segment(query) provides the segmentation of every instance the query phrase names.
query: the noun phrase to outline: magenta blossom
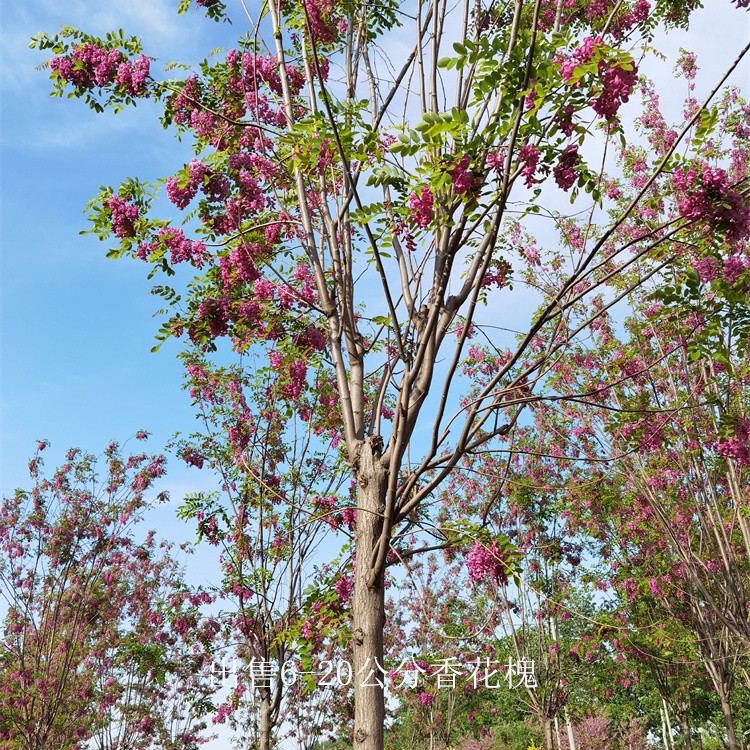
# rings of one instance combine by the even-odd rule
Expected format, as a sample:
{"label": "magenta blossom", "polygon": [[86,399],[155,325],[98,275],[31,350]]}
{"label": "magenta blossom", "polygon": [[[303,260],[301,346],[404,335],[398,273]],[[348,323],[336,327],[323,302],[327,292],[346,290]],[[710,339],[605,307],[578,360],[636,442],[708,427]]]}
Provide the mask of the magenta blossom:
{"label": "magenta blossom", "polygon": [[418,195],[414,192],[410,197],[409,202],[409,206],[413,213],[413,219],[415,224],[421,228],[425,228],[432,222],[434,215],[434,198],[431,190],[427,187],[423,187]]}

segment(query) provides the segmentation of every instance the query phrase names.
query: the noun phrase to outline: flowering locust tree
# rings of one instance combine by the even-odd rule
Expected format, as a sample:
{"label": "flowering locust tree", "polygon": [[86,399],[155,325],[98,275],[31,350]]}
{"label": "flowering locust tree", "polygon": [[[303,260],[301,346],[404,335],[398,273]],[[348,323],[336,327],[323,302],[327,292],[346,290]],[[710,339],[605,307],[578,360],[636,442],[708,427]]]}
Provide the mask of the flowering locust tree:
{"label": "flowering locust tree", "polygon": [[[748,210],[744,203],[750,152],[747,103],[736,91],[728,90],[713,110],[723,142],[710,139],[699,145],[697,161],[677,167],[667,181],[654,181],[641,213],[642,224],[618,228],[621,239],[671,217],[691,214],[697,218],[689,234],[672,244],[673,258],[669,275],[628,294],[629,309],[623,320],[606,313],[588,326],[588,335],[571,345],[568,357],[553,364],[545,384],[549,394],[556,391],[562,398],[534,407],[536,425],[523,441],[528,465],[547,464],[538,486],[554,487],[563,497],[563,516],[576,533],[593,538],[597,555],[608,561],[610,581],[622,600],[630,628],[647,634],[666,630],[653,619],[679,622],[692,639],[692,648],[703,669],[687,670],[709,679],[720,702],[730,748],[738,746],[731,697],[740,659],[749,654],[748,615],[750,608],[749,443],[750,263],[747,240]],[[639,190],[650,159],[659,159],[668,146],[670,129],[651,86],[642,82],[647,108],[639,123],[654,155],[631,147],[618,200],[628,201],[633,191]],[[696,59],[683,54],[676,71],[688,79],[687,114],[695,107],[692,97]],[[673,699],[682,718],[687,714],[686,697],[669,695],[669,681],[661,679],[665,713]],[[708,195],[715,189],[724,195],[713,216],[705,213]],[[562,227],[566,242],[577,243],[579,227],[572,223]],[[577,312],[566,321],[572,332],[580,323]],[[557,289],[554,269],[543,269],[551,274],[550,295]],[[564,399],[567,393],[586,393],[585,399]],[[619,280],[628,290],[629,269]],[[671,181],[679,189],[672,194],[665,189]],[[653,649],[637,646],[644,658]],[[662,633],[654,645],[670,640]]]}
{"label": "flowering locust tree", "polygon": [[[268,750],[282,720],[292,721],[309,701],[303,701],[289,672],[290,661],[308,656],[294,647],[301,640],[319,652],[322,624],[332,625],[343,617],[351,589],[351,576],[333,569],[325,578],[330,587],[309,587],[313,554],[328,532],[340,529],[348,535],[353,511],[335,508],[344,476],[335,448],[318,440],[309,423],[294,420],[295,413],[283,399],[274,404],[274,392],[287,386],[286,374],[262,365],[256,368],[246,355],[238,367],[216,367],[197,351],[187,356],[187,383],[202,424],[200,430],[180,443],[178,452],[187,463],[201,469],[207,464],[217,473],[221,491],[188,495],[179,514],[196,522],[200,538],[219,548],[224,578],[220,589],[223,602],[230,608],[224,619],[230,630],[230,663],[235,665],[234,685],[214,721],[228,721],[260,750]],[[311,423],[317,420],[315,412],[325,407],[319,395],[310,405]],[[302,731],[298,720],[295,728],[298,734]]]}
{"label": "flowering locust tree", "polygon": [[41,453],[48,445],[43,441],[29,466],[33,487],[3,500],[0,509],[0,593],[5,611],[0,639],[0,745],[4,750],[95,747],[104,750],[131,748],[196,748],[205,742],[206,716],[212,709],[211,696],[214,691],[210,669],[219,626],[215,619],[203,617],[201,609],[212,598],[204,592],[191,590],[182,579],[180,566],[169,545],[157,542],[152,531],[139,538],[136,526],[148,504],[144,495],[164,470],[164,457],[137,453],[125,457],[115,443],[109,445],[102,460],[71,450],[64,465],[48,477],[43,471]]}
{"label": "flowering locust tree", "polygon": [[[189,210],[182,228],[156,215],[153,202],[159,187],[132,179],[91,202],[92,231],[116,241],[111,256],[131,256],[168,275],[187,265],[197,274],[186,292],[157,286],[172,310],[158,337],[183,336],[210,351],[225,336],[235,349],[265,352],[281,379],[269,397],[288,404],[295,417],[337,448],[353,484],[352,503],[356,507],[355,562],[350,634],[355,674],[353,746],[367,750],[383,748],[384,689],[369,677],[383,662],[385,567],[407,554],[438,546],[472,549],[486,518],[480,513],[438,525],[430,523],[432,499],[467,455],[506,446],[526,404],[544,397],[545,373],[603,308],[590,302],[613,285],[638,259],[629,287],[671,265],[674,243],[713,224],[717,243],[726,232],[740,239],[748,235],[744,196],[721,169],[705,172],[699,144],[720,137],[712,103],[720,86],[693,107],[683,129],[664,134],[664,148],[628,201],[618,205],[604,169],[614,170],[631,136],[620,119],[657,28],[686,24],[695,1],[519,0],[505,3],[270,1],[253,10],[244,3],[238,20],[246,34],[221,59],[213,57],[181,81],[158,77],[138,41],[114,33],[100,40],[70,28],[33,40],[54,56],[49,62],[54,94],[80,96],[94,108],[120,108],[146,96],[162,102],[164,124],[192,141],[194,157],[165,181],[168,199],[180,210]],[[532,270],[541,257],[522,251],[521,228],[538,213],[565,222],[553,209],[571,197],[574,213],[588,217],[577,243],[554,255],[558,284],[531,320],[519,325],[512,279],[513,266]],[[656,182],[697,197],[685,210],[645,224],[640,208]],[[487,345],[493,355],[485,378],[473,388],[460,369],[474,339]],[[221,19],[227,10],[219,0],[198,1],[212,19]],[[573,309],[582,313],[577,331],[565,326]],[[324,399],[329,408],[310,411],[308,399]],[[520,337],[508,336],[499,325],[522,327]],[[728,76],[745,53],[728,62]],[[683,187],[665,178],[679,173]]]}

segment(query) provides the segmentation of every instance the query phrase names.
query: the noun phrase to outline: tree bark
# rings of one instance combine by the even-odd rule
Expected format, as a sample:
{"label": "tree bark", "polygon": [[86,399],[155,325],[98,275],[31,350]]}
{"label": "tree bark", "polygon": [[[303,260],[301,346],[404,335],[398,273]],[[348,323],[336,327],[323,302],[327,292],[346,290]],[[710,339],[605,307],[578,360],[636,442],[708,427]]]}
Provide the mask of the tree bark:
{"label": "tree bark", "polygon": [[575,738],[574,730],[569,715],[566,705],[564,709],[564,713],[567,730],[568,737],[570,750],[577,750],[577,744]]}
{"label": "tree bark", "polygon": [[549,718],[545,718],[544,721],[545,743],[547,750],[554,750],[554,744],[553,733],[552,720]]}
{"label": "tree bark", "polygon": [[662,700],[666,730],[666,734],[668,741],[668,750],[674,750],[674,740],[670,718],[668,705],[666,700],[662,695]]}
{"label": "tree bark", "polygon": [[271,719],[271,702],[269,690],[265,689],[262,692],[260,708],[260,721],[259,744],[259,750],[270,750],[271,746],[271,734],[273,726]]}
{"label": "tree bark", "polygon": [[359,483],[356,528],[354,589],[352,606],[353,628],[354,701],[355,707],[353,746],[355,750],[383,750],[385,717],[383,659],[383,634],[385,619],[384,571],[373,571],[371,565],[374,550],[382,532],[387,484],[387,473],[380,461],[380,442],[377,437],[370,437],[362,444],[357,475]]}
{"label": "tree bark", "polygon": [[724,691],[720,691],[720,698],[727,737],[727,744],[728,750],[740,750],[735,730],[731,707],[729,701],[727,693]]}

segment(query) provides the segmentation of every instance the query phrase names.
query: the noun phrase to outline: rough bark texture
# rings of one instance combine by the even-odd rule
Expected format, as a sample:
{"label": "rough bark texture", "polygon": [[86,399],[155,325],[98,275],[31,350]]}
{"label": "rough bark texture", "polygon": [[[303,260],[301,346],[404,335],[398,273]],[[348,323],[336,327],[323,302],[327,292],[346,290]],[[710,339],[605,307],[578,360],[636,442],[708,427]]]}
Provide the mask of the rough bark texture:
{"label": "rough bark texture", "polygon": [[355,707],[354,750],[382,750],[384,735],[384,676],[379,668],[383,665],[383,632],[385,620],[384,579],[382,571],[372,576],[371,562],[373,551],[382,531],[387,481],[386,471],[381,464],[377,440],[370,438],[362,446],[358,473],[359,485],[356,536],[355,578],[352,607],[353,623],[353,650]]}

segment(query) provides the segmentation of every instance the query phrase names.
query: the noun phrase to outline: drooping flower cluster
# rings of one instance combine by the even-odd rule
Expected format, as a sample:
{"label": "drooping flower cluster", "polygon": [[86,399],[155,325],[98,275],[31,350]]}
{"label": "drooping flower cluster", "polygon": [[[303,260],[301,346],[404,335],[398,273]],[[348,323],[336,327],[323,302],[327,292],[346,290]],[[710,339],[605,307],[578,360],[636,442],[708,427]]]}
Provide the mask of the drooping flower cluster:
{"label": "drooping flower cluster", "polygon": [[166,183],[166,191],[168,199],[179,209],[184,209],[195,196],[199,187],[203,184],[203,179],[208,170],[206,166],[196,159],[192,159],[188,166],[188,182],[181,187],[180,180],[176,177],[170,177]]}
{"label": "drooping flower cluster", "polygon": [[470,580],[478,582],[488,579],[497,582],[507,581],[507,570],[504,561],[504,556],[497,543],[494,541],[487,545],[477,540],[465,559]]}
{"label": "drooping flower cluster", "polygon": [[580,46],[576,48],[569,58],[559,58],[558,63],[560,67],[560,73],[563,81],[569,82],[574,75],[577,68],[589,62],[594,56],[596,52],[596,48],[603,46],[603,36],[586,37]]}
{"label": "drooping flower cluster", "polygon": [[750,205],[746,204],[741,193],[731,185],[726,171],[705,165],[701,168],[691,169],[676,168],[673,180],[676,191],[685,196],[678,202],[678,209],[681,215],[688,220],[702,222],[714,229],[718,229],[724,232],[727,242],[734,243],[746,238],[750,235]]}
{"label": "drooping flower cluster", "polygon": [[335,582],[335,590],[342,602],[346,602],[350,599],[354,586],[354,581],[352,576],[348,575],[343,575]]}
{"label": "drooping flower cluster", "polygon": [[140,243],[136,254],[141,260],[148,261],[157,253],[163,250],[168,250],[170,254],[170,262],[174,264],[187,261],[200,268],[208,258],[204,242],[186,239],[182,230],[170,227],[163,227],[157,231],[154,241]]}
{"label": "drooping flower cluster", "polygon": [[621,105],[627,102],[632,91],[637,81],[637,68],[635,64],[631,64],[628,69],[618,65],[609,68],[602,62],[600,68],[601,83],[603,87],[602,93],[591,102],[592,107],[599,116],[608,120],[615,117]]}
{"label": "drooping flower cluster", "polygon": [[303,0],[305,17],[312,34],[319,43],[326,44],[332,44],[341,32],[345,30],[346,26],[344,21],[334,14],[336,3],[332,0]]}
{"label": "drooping flower cluster", "polygon": [[540,156],[540,152],[538,148],[532,144],[525,144],[519,151],[518,157],[523,166],[521,173],[524,177],[524,182],[527,187],[532,187],[536,180],[535,175]]}
{"label": "drooping flower cluster", "polygon": [[[238,62],[244,75],[244,86],[250,91],[256,91],[261,84],[265,84],[270,91],[280,96],[282,95],[282,84],[276,57],[269,55],[260,55],[243,52]],[[302,69],[292,64],[286,64],[286,76],[292,92],[295,96],[301,89],[304,84],[304,73]],[[227,63],[230,67],[234,67],[238,61],[236,50],[231,50],[227,55]]]}
{"label": "drooping flower cluster", "polygon": [[50,60],[50,69],[64,81],[84,89],[102,88],[111,84],[121,88],[128,96],[139,96],[145,93],[147,89],[146,82],[149,76],[150,64],[148,58],[142,54],[134,61],[129,61],[119,49],[108,50],[88,41],[75,47],[69,56],[56,57]]}
{"label": "drooping flower cluster", "polygon": [[426,228],[434,218],[434,198],[431,190],[427,187],[423,187],[418,195],[413,192],[409,199],[409,207],[413,212],[412,217],[415,224],[421,228]]}
{"label": "drooping flower cluster", "polygon": [[488,287],[494,285],[501,289],[507,285],[512,273],[512,265],[506,260],[502,258],[494,261],[484,276],[482,282],[482,287]]}
{"label": "drooping flower cluster", "polygon": [[114,235],[122,239],[135,237],[135,229],[134,225],[139,216],[139,209],[137,205],[128,202],[116,195],[112,195],[106,202],[107,207],[110,209]]}
{"label": "drooping flower cluster", "polygon": [[499,149],[488,152],[485,162],[485,165],[488,170],[492,170],[501,175],[504,166],[505,158],[505,149],[501,146]]}
{"label": "drooping flower cluster", "polygon": [[732,458],[739,466],[750,466],[750,419],[737,419],[734,426],[734,436],[721,439],[718,443],[716,449],[718,453],[726,458]]}
{"label": "drooping flower cluster", "polygon": [[[620,39],[638,24],[642,23],[648,18],[651,11],[651,3],[647,0],[638,0],[627,2],[620,0],[593,0],[583,3],[572,0],[562,0],[562,2],[548,0],[542,6],[539,21],[539,30],[548,31],[553,28],[558,17],[563,26],[583,22],[600,29],[606,18],[609,29],[614,37]],[[679,11],[670,12],[673,22],[679,19]],[[680,4],[676,4],[675,8],[681,8]]]}
{"label": "drooping flower cluster", "polygon": [[474,178],[470,168],[469,170],[470,159],[469,155],[464,155],[456,166],[449,172],[454,190],[460,195],[464,194],[471,188]]}
{"label": "drooping flower cluster", "polygon": [[[632,62],[624,66],[618,63],[611,63],[604,59],[600,59],[597,68],[601,92],[589,102],[599,117],[610,120],[615,117],[621,105],[627,101],[637,81],[637,66]],[[581,80],[576,78],[577,72],[580,68],[605,53],[603,37],[586,37],[581,45],[568,57],[560,56],[556,59],[563,81],[581,85]]]}
{"label": "drooping flower cluster", "polygon": [[705,284],[709,283],[718,277],[718,265],[714,257],[708,256],[694,260],[693,266],[697,272],[702,283]]}
{"label": "drooping flower cluster", "polygon": [[723,260],[722,276],[723,280],[732,287],[736,283],[741,275],[746,271],[750,271],[750,257],[746,256],[745,262],[737,255],[731,255]]}
{"label": "drooping flower cluster", "polygon": [[577,178],[576,167],[579,161],[578,147],[575,145],[569,145],[561,155],[557,164],[553,169],[553,173],[555,180],[559,187],[566,191],[570,189],[574,184]]}

